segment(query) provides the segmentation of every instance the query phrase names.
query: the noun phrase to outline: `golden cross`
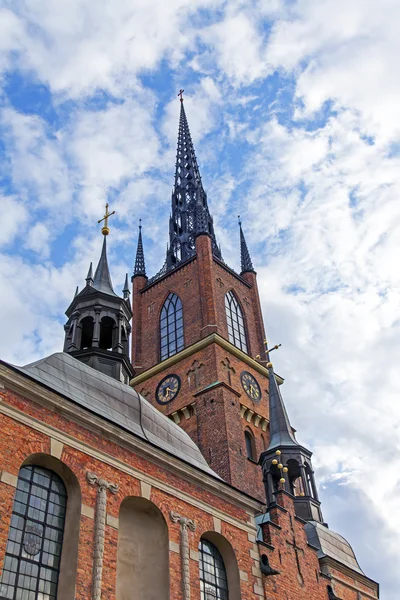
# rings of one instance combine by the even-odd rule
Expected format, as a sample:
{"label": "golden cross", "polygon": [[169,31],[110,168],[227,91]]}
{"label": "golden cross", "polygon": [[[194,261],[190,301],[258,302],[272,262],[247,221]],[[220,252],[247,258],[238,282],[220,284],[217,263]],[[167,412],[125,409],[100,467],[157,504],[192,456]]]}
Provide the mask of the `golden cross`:
{"label": "golden cross", "polygon": [[102,219],[98,220],[98,223],[102,223],[100,222],[104,221],[104,225],[101,231],[103,235],[108,235],[109,233],[108,223],[108,219],[111,215],[115,214],[115,211],[109,212],[108,211],[109,205],[110,204],[106,203],[106,209],[104,217]]}
{"label": "golden cross", "polygon": [[183,95],[184,89],[180,89],[180,93],[179,91],[178,95],[180,98],[180,102],[183,102]]}

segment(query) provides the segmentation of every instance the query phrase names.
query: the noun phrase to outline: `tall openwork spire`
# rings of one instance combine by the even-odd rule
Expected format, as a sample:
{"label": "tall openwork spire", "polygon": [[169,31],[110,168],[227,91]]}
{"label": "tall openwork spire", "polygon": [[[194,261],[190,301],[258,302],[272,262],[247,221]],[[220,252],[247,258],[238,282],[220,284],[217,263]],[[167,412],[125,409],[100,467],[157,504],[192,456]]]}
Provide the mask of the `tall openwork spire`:
{"label": "tall openwork spire", "polygon": [[195,254],[195,239],[200,233],[205,233],[211,236],[214,256],[221,257],[220,250],[216,242],[212,218],[208,209],[207,196],[203,186],[186,115],[181,91],[179,95],[181,103],[174,188],[172,192],[172,210],[170,220],[170,242],[167,254],[167,270],[174,268],[177,264],[189,258]]}
{"label": "tall openwork spire", "polygon": [[240,231],[240,240],[241,262],[241,273],[250,272],[254,272],[254,270],[252,262],[246,241],[244,235],[242,228],[242,225],[239,214],[238,219]]}
{"label": "tall openwork spire", "polygon": [[139,231],[137,249],[134,270],[134,276],[142,275],[140,276],[146,276],[145,260],[144,255],[142,236],[142,230],[141,219],[139,222]]}

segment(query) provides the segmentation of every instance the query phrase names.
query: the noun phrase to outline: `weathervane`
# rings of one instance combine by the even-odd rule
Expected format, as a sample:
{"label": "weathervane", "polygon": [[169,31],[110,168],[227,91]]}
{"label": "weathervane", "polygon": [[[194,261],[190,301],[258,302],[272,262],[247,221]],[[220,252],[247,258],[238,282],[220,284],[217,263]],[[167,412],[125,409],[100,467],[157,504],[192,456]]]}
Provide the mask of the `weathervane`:
{"label": "weathervane", "polygon": [[180,89],[180,90],[178,94],[178,95],[180,98],[180,102],[183,103],[183,95],[184,89]]}
{"label": "weathervane", "polygon": [[110,231],[108,227],[108,219],[111,215],[115,214],[115,210],[111,212],[108,211],[109,205],[110,204],[106,203],[106,209],[104,217],[102,219],[98,220],[98,224],[104,221],[104,225],[101,230],[103,235],[106,236],[108,235]]}

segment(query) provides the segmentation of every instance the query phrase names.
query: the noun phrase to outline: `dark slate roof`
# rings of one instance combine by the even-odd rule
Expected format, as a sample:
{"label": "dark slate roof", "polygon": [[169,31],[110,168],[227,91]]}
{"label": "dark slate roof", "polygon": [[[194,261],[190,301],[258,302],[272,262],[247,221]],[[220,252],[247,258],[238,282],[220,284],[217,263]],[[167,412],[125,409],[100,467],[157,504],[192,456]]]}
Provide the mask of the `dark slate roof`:
{"label": "dark slate roof", "polygon": [[[219,477],[207,464],[199,449],[186,432],[156,409],[132,388],[86,365],[67,353],[55,353],[36,362],[22,367],[15,367],[18,371],[47,386],[56,392],[95,414],[104,418],[127,431],[149,442],[195,467],[215,477]],[[140,421],[140,415],[142,411],[142,425]]]}
{"label": "dark slate roof", "polygon": [[113,289],[108,263],[107,257],[106,240],[106,236],[104,236],[102,250],[99,262],[97,267],[95,273],[93,281],[93,287],[97,290],[102,292],[108,294],[115,296],[116,295]]}
{"label": "dark slate roof", "polygon": [[349,543],[340,535],[332,531],[328,528],[320,523],[315,521],[308,521],[305,526],[308,542],[313,546],[318,548],[318,558],[323,558],[326,556],[331,558],[353,570],[363,575],[364,574],[359,565],[354,552]]}
{"label": "dark slate roof", "polygon": [[281,447],[279,446],[298,446],[298,444],[294,437],[287,413],[272,366],[269,369],[269,406],[270,428],[270,441],[268,450]]}

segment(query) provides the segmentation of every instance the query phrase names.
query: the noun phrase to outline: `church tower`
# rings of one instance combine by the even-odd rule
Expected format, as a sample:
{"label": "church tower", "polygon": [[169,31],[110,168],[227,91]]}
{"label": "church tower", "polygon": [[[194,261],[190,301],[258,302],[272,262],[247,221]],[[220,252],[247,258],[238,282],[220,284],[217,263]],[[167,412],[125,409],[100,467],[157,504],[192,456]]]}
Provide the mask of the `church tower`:
{"label": "church tower", "polygon": [[164,266],[154,277],[148,278],[146,274],[141,227],[133,276],[133,317],[132,362],[135,373],[131,385],[162,412],[181,426],[199,446],[211,468],[231,484],[260,499],[265,497],[257,459],[268,446],[268,368],[257,358],[265,352],[265,335],[256,277],[242,227],[239,222],[238,253],[240,244],[241,272],[237,273],[224,262],[216,237],[182,99],[181,100],[176,164],[169,229],[169,245]]}
{"label": "church tower", "polygon": [[93,277],[92,262],[87,275],[85,287],[79,293],[77,288],[75,297],[66,311],[68,320],[64,327],[65,332],[64,351],[72,355],[81,361],[102,372],[127,384],[134,373],[129,358],[129,336],[131,332],[130,321],[132,317],[130,302],[130,293],[127,275],[123,291],[123,298],[116,295],[113,289],[107,258],[107,248],[106,241],[109,233],[108,218],[114,213],[109,213],[107,203],[105,217],[98,222],[105,221],[102,231],[104,237],[101,255]]}

